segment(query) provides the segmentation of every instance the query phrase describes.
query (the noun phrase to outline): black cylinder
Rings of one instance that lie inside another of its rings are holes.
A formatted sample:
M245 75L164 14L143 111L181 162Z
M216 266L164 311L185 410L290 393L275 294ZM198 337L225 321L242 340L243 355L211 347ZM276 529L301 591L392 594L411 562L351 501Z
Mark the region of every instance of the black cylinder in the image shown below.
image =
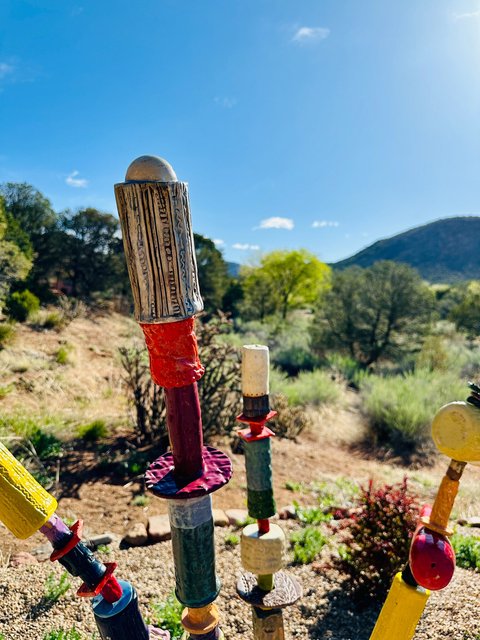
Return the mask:
M139 608L137 595L135 590L130 583L123 580L119 581L123 591L121 599L114 603L109 603L101 596L97 596L92 600L92 604L96 623L102 640L149 640L149 631L141 615Z

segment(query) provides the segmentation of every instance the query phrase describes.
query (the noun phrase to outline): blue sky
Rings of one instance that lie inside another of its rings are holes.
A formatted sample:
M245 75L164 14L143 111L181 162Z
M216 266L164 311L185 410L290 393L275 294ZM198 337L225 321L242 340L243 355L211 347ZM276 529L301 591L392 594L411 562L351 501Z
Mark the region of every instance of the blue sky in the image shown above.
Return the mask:
M157 154L169 160L180 179L189 182L194 229L218 241L227 259L243 262L271 249L306 247L328 262L341 259L378 239L431 220L456 215L480 215L480 0L159 0L2 0L0 7L0 181L28 181L50 198L56 210L90 205L114 213L113 183L122 181L129 162L141 154Z

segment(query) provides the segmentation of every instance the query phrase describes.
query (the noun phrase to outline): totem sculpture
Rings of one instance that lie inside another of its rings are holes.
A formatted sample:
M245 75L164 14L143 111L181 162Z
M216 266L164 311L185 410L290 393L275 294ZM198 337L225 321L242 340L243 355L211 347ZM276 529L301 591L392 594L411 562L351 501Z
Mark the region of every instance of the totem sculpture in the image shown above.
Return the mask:
M250 426L238 432L244 444L247 485L248 514L258 521L243 528L241 539L241 553L242 563L247 572L240 577L237 584L237 592L241 599L252 606L254 636L255 640L284 640L284 631L282 609L296 602L303 592L297 580L281 570L284 565L285 536L282 529L268 520L276 513L272 482L271 447L270 439L274 434L265 424L277 415L269 407L269 347L258 345L246 345L242 351L242 379L243 413L236 419Z
M411 640L430 594L431 590L440 590L447 586L452 579L455 567L455 553L448 538L452 533L448 523L459 486L459 482L467 462L476 464L480 463L480 386L470 383L471 393L466 402L452 402L442 407L435 416L432 425L432 437L439 451L452 459L440 485L433 507L426 506L422 511L419 523L412 539L408 563L402 572L395 576L391 588L371 636L370 640Z
M77 593L78 596L92 598L92 606L95 619L102 640L167 640L171 637L168 632L146 626L139 611L136 591L128 581L117 580L113 573L117 566L115 563L101 563L81 540L83 522L79 520L69 528L56 514L57 504L55 498L44 489L0 442L0 519L17 538L25 539L40 530L52 544L53 550L51 561L59 561L71 575L80 577L83 582Z
M186 638L194 640L218 640L224 636L219 627L219 612L214 602L219 592L220 584L215 572L214 535L211 494L228 482L232 473L231 463L227 456L214 448L203 446L203 433L197 383L205 371L199 359L194 326L195 315L203 309L199 286L190 215L187 184L179 182L171 166L160 158L142 155L128 167L125 183L114 185L135 309L135 316L143 331L150 358L151 375L154 382L164 388L167 407L167 425L171 450L152 463L145 476L147 488L157 496L168 500L176 581L176 596L185 607L182 618Z

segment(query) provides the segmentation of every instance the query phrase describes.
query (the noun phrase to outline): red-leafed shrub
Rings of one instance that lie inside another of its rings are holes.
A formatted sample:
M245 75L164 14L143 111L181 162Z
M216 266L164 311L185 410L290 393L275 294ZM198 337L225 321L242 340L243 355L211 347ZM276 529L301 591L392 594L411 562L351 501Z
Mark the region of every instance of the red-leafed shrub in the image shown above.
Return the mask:
M408 559L409 548L412 535L415 529L419 513L418 497L409 491L406 477L402 482L395 485L387 485L374 489L372 480L361 491L356 501L356 506L345 519L341 520L339 525L342 539L338 563L339 569L348 575L350 584L358 602L373 597L384 597L396 572L404 566Z

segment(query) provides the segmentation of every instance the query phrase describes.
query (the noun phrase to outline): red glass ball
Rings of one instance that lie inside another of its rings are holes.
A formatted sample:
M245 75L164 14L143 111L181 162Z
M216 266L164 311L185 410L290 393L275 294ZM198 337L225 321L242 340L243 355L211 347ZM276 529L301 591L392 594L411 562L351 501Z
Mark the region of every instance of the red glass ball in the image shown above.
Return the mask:
M414 537L411 547L409 561L412 573L417 583L424 588L431 590L439 590L447 586L452 579L455 568L455 554L452 546L448 538L425 527L421 527Z

